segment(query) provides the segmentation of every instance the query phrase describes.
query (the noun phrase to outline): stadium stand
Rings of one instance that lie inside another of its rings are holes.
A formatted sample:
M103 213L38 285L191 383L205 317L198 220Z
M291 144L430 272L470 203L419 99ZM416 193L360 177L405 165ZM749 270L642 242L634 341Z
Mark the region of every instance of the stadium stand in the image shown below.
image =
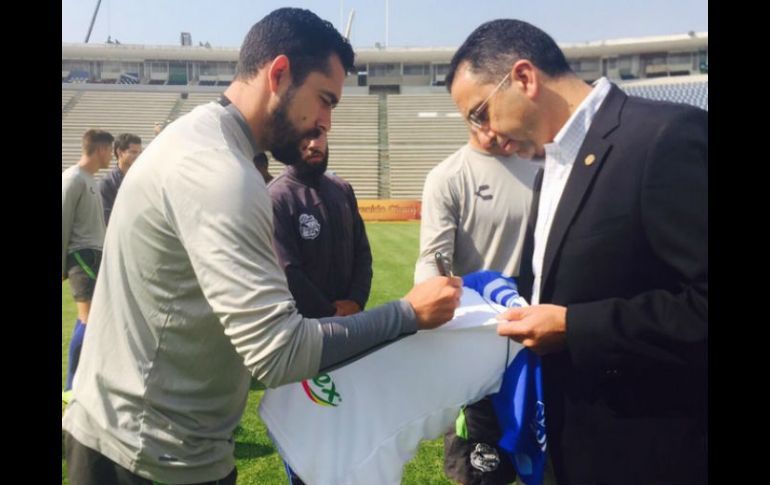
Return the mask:
M89 72L84 70L72 70L68 72L66 78L66 82L71 83L86 83L91 80L91 76Z
M350 182L359 198L420 199L426 172L465 143L467 136L466 125L446 91L389 95L384 98L385 116L379 114L379 99L377 95L365 95L351 89L352 94L345 94L333 115L333 127L329 139L331 150L329 169ZM116 135L123 132L132 132L142 137L145 147L154 137L152 130L154 122L175 119L201 104L215 100L225 88L189 86L165 87L106 85L92 86L62 84L62 171L80 158L80 138L86 129L96 127L106 129ZM630 94L648 98L686 103L708 109L708 74L700 75L646 79L620 83L620 87ZM271 172L277 174L282 166L276 162L271 165Z
M196 106L217 100L222 91L208 91L206 92L189 92L187 98L180 106L177 117L186 114L196 107Z
M359 198L378 198L378 135L377 96L361 95L344 96L332 115L332 130L329 134L329 144L332 155L329 162L329 169L352 184ZM187 113L197 106L217 99L219 92L190 92L185 102L181 105L177 117ZM275 175L282 169L276 162L271 165L270 171Z
M708 111L708 75L695 75L693 76L660 78L624 83L619 86L630 95L638 96L650 99L669 101L680 103L689 104Z
M329 137L331 152L329 169L350 182L359 198L420 199L426 172L467 141L466 125L443 85L455 47L427 47L379 48L356 48L356 71L346 79L342 101L333 113L333 128ZM239 49L235 47L188 46L124 44L83 44L62 42L62 171L80 157L80 137L87 128L96 127L107 129L115 134L133 132L141 136L145 146L152 141L154 123L171 121L202 104L216 99L230 82L235 72ZM648 98L685 103L708 109L708 32L692 32L636 38L609 39L560 45L576 74L588 82L606 75L629 94ZM283 168L277 162L270 165L274 174Z
M71 91L64 91L63 89L62 94L62 109L63 111L65 107L70 101L73 97L75 93Z
M352 95L343 97L332 115L332 129L329 135L330 156L328 169L349 182L353 187L358 198L378 198L379 155L378 150L378 97L370 95Z
M465 123L448 93L410 94L388 96L388 118L390 177L390 198L420 199L425 177L430 169L465 143L468 135Z
M125 73L121 73L117 81L117 84L139 84L139 78L138 73L126 72Z
M154 138L153 125L154 121L167 119L179 96L178 93L166 92L147 92L123 90L119 91L100 91L85 91L68 112L62 114L62 171L79 160L81 151L81 137L88 128L98 128L106 130L116 136L124 131L140 135L145 146ZM75 93L63 90L62 101L64 106L66 93ZM108 171L104 169L96 174L98 178ZM110 164L115 165L114 159Z

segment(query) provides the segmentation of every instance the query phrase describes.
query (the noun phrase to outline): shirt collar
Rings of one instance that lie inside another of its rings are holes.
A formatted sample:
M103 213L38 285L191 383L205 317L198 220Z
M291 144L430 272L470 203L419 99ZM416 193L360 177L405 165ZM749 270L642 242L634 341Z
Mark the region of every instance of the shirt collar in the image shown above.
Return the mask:
M573 162L576 157L596 113L599 109L610 90L611 84L605 76L593 83L593 89L573 113L555 137L552 143L546 145L546 149L561 154L560 159L567 163Z
M219 102L235 119L244 134L255 154L263 152L259 147L255 138L245 118L235 105L223 94L221 94Z

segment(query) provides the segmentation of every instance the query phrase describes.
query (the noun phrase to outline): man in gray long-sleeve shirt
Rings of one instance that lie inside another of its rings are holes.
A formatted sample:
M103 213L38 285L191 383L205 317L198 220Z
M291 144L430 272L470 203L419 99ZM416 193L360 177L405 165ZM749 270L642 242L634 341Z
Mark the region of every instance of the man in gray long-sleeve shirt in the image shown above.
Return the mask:
M357 202L352 187L344 180L326 172L329 154L327 136L324 131L318 138L303 140L301 157L268 185L273 204L274 230L273 244L280 264L285 271L290 290L301 313L307 317L344 316L362 311L369 297L372 278L372 256L363 221L358 212Z
M105 231L101 200L96 188L96 183L93 175L100 169L108 167L111 158L112 134L102 130L90 129L82 136L82 154L78 163L62 172L62 280L68 279L73 297L76 303L78 316L70 343L65 391L70 390L78 363L88 318L103 246Z
M530 211L533 185L539 166L529 161L516 157L510 147L504 149L495 144L495 140L475 130L471 130L468 143L431 170L426 179L422 199L422 216L420 234L420 253L415 270L415 283L437 274L434 255L438 250L449 259L456 274L462 275L481 270L497 270L508 276L518 276L523 242ZM500 485L512 482L515 478L515 470L506 453L497 445L501 434L489 397L469 405L461 412L459 429L466 432L459 435L453 429L447 433L444 440L445 472L451 479L464 485ZM480 466L477 457L482 454L488 458Z
M243 413L252 376L270 387L308 378L419 329L433 328L450 319L459 302L460 278L435 278L412 289L403 299L348 317L306 319L298 314L272 247L272 209L265 183L252 161L256 155L268 148L278 159L292 160L301 140L331 128L331 110L340 98L345 75L353 66L353 48L331 25L306 10L285 8L274 11L252 27L242 45L236 76L220 102L203 105L169 125L137 159L118 194L105 240L103 265L94 296L92 314L100 322L86 338L73 396L63 418L70 483L109 483L117 476L125 483L198 483L218 480L225 485L235 483L233 433Z

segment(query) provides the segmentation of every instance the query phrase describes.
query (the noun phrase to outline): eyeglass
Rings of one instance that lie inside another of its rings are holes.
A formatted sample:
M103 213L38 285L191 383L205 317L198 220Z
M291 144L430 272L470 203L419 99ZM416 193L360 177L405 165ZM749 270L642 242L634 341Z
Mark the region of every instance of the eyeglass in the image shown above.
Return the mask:
M468 120L472 127L476 129L482 129L486 121L482 120L483 111L485 110L490 100L501 87L506 82L510 76L510 71L490 93L483 102L468 115Z

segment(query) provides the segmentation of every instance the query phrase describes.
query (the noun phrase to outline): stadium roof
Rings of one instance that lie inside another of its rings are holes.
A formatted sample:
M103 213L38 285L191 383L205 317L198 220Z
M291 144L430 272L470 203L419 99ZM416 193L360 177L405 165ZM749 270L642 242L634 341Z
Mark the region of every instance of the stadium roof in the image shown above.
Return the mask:
M585 57L609 55L636 54L650 52L686 51L708 47L708 32L690 32L686 34L633 38L627 38L579 43L559 44L567 57Z
M239 48L227 48L192 46L162 46L127 44L100 44L62 43L62 59L71 60L95 60L136 62L157 60L202 61L220 61L230 62L237 61ZM649 37L617 39L582 43L565 43L559 44L568 58L592 57L655 52L688 51L708 47L708 32L692 32L685 34ZM458 47L431 47L427 48L356 48L356 63L383 62L448 62Z

